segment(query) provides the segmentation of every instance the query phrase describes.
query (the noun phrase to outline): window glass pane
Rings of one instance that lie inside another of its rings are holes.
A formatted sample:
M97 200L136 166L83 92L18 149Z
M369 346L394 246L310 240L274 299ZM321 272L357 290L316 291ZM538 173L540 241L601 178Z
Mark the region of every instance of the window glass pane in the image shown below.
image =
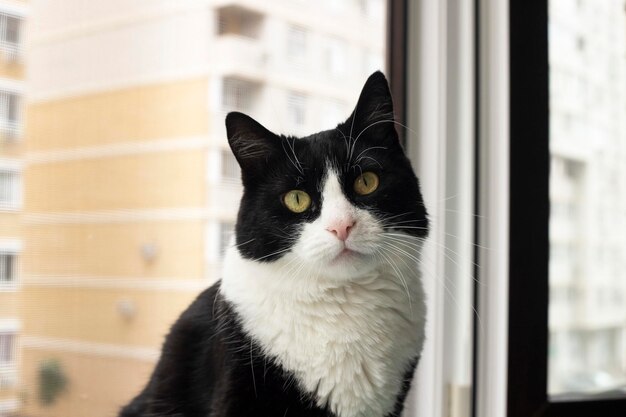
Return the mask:
M299 26L293 25L289 27L287 34L287 57L294 62L298 63L304 60L306 56L307 48L307 29Z
M22 114L28 114L25 139L9 149L0 145L0 157L25 161L15 176L0 169L0 207L11 199L23 200L23 209L13 213L22 219L18 229L13 218L0 219L0 243L7 239L20 240L18 257L0 256L0 279L6 279L19 270L19 286L0 286L0 320L18 320L21 330L13 354L18 360L16 387L0 391L0 398L15 401L17 415L57 417L112 417L146 384L171 324L199 293L220 278L224 250L230 243L242 191L239 168L227 144L224 118L229 111L246 112L275 133L306 134L332 128L350 115L365 79L376 69L384 70L386 37L386 1L290 1L172 2L168 0L102 1L64 0L63 5L46 1L29 2L22 36L17 36L15 22L0 18L1 42L33 41L24 64L26 98L10 89L0 93L0 130L16 129ZM40 387L44 381L54 381L50 402L39 401Z
M19 37L20 19L8 15L6 23L6 41L15 44L19 43Z
M3 14L0 9L0 59L12 62L19 56L21 37L21 32L22 20L20 17L14 16L4 13Z
M551 209L550 230L550 311L549 390L551 394L577 393L592 394L611 391L626 392L626 238L626 15L623 0L581 1L550 0L549 4L551 173L550 186Z
M5 283L10 283L15 280L15 261L16 255L12 253L0 253L0 284Z
M303 94L291 92L288 95L287 104L288 108L289 120L290 124L294 126L301 126L305 124L306 120L306 103L307 97Z
M19 177L17 172L11 170L9 171L4 171L0 170L0 208L11 208L17 204L17 195L16 190L18 186Z
M14 340L15 338L14 334L8 333L0 333L0 365L12 365L14 360Z

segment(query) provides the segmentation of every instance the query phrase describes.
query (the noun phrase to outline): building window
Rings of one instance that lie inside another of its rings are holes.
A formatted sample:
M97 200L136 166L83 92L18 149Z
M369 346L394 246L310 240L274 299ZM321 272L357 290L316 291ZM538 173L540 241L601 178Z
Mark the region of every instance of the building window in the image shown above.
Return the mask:
M15 365L16 359L16 346L17 338L15 332L0 331L0 367L11 367Z
M4 286L10 286L14 285L17 280L17 255L15 252L1 251L0 249L0 289Z
M221 153L221 173L222 179L226 182L239 182L241 174L240 172L240 168L237 161L234 156L230 150L223 150Z
M236 35L256 39L260 37L263 21L263 15L252 10L237 6L227 6L222 8L218 9L217 14L218 25L217 30L218 35Z
M19 208L21 201L21 175L19 171L10 169L4 169L0 168L0 209L14 209Z
M21 98L19 94L9 91L0 91L0 129L5 136L10 137L14 137L18 135L21 129L20 104Z
M307 99L306 95L299 93L294 92L290 92L287 99L289 121L292 125L297 126L303 126L306 122L306 103Z
M222 98L222 108L226 111L239 111L249 113L252 111L259 92L260 86L256 83L237 78L228 77L223 79Z
M623 265L626 255L623 251L613 261L610 248L624 248L626 241L620 228L626 218L622 191L610 183L607 176L615 172L618 178L626 178L623 138L626 132L621 116L626 95L623 89L626 71L623 44L606 40L626 31L623 3L612 2L602 9L573 7L569 2L546 0L522 5L509 1L510 47L507 56L511 64L508 82L510 114L507 130L510 134L509 201L509 273L508 384L508 413L509 417L534 415L545 417L559 416L622 415L626 405L624 390L626 371L623 336L626 329L624 309L611 309L611 294L626 294L623 266L612 273L611 264ZM559 296L565 285L571 292ZM524 71L516 70L523 61ZM586 59L591 50L595 58ZM532 159L533 170L527 169ZM581 69L580 61L588 63ZM603 48L589 48L597 44Z
M14 209L19 208L21 201L21 175L19 171L11 169L4 169L0 168L0 209Z
M4 13L0 13L0 48L6 60L14 60L18 58L20 54L20 33L22 18Z
M287 56L289 60L296 63L300 63L304 61L306 56L307 44L307 30L301 26L291 25L288 30L287 39Z

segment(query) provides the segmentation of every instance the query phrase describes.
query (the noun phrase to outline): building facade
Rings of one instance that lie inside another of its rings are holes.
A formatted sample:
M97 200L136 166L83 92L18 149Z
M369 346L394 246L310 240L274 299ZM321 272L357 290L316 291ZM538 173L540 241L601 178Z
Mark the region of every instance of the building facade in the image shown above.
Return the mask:
M20 220L22 209L23 159L25 146L23 133L24 58L24 45L25 19L29 12L28 3L19 1L0 1L0 416L4 417L18 410L20 401L20 356L19 341L23 322L20 316L21 263L23 244Z
M244 111L278 132L300 134L331 128L349 116L365 77L384 64L385 6L383 0L349 1L225 1L115 0L104 2L64 1L62 8L53 2L33 0L29 36L27 109L23 176L24 190L21 238L21 321L20 416L110 416L146 383L170 324L200 291L219 279L220 257L231 236L241 190L238 167L230 153L225 137L224 116L230 110Z

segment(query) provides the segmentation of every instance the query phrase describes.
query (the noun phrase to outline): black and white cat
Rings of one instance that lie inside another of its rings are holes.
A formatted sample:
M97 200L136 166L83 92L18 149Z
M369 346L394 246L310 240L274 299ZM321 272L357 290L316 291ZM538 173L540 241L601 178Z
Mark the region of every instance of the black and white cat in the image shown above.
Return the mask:
M236 226L236 242L225 254L222 279L201 294L174 324L163 346L163 353L146 388L120 412L122 417L172 416L233 417L251 416L286 417L392 417L400 414L424 340L425 306L418 263L421 246L428 230L427 215L416 177L397 137L389 88L383 73L377 72L368 78L353 114L336 128L300 138L275 135L242 113L230 113L226 119L228 141L240 165L244 190Z

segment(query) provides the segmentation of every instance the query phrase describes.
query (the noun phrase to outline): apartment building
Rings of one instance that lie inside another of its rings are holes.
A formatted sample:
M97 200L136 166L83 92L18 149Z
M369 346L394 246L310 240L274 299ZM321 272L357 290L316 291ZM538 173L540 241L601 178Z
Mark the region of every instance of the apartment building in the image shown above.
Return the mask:
M114 0L105 2L63 1L63 8L51 1L33 0L29 17L28 92L25 142L27 147L23 172L24 189L21 240L21 321L20 416L111 416L146 382L169 326L198 293L219 278L220 257L230 239L241 192L238 167L227 146L223 118L230 110L246 111L272 130L297 134L330 128L347 117L368 74L384 65L385 2L381 0L351 1L228 1Z
M623 2L618 0L604 1L550 2L551 136L552 168L551 174L550 353L549 385L551 393L606 390L626 383L626 283L623 278L623 261L626 256L626 128L626 16Z
M0 1L0 416L5 417L19 408L19 364L20 358L19 339L22 328L22 321L19 313L21 272L20 267L23 244L19 223L22 207L22 182L24 143L23 133L24 53L23 43L24 23L28 13L28 2Z

